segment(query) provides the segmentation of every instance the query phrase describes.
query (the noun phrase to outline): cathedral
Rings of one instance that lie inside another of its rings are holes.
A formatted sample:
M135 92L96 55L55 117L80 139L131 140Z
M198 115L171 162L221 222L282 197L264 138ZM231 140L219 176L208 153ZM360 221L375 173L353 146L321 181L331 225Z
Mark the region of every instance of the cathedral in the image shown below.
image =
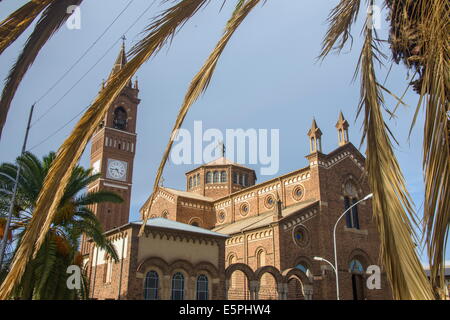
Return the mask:
M322 149L322 132L314 119L307 135L311 153L306 156L308 166L257 184L256 171L222 157L185 173L186 191L161 186L142 206L140 214L149 218L141 235L142 221L129 221L134 156L136 149L136 120L140 101L138 84L130 82L109 109L104 120L92 138L91 155L91 168L102 176L90 186L89 191L108 190L119 194L125 201L121 203L101 203L92 208L117 252L119 260L115 261L100 248L95 247L88 238L83 238L82 249L92 299L164 300L255 299L341 299L345 300L392 299L385 273L381 270L379 288L368 287L368 266L379 265L379 237L372 215L371 200L363 201L371 193L365 174L365 158L349 140L349 125L341 112L336 123L336 148L326 154ZM125 49L123 45L111 73L116 72L126 64ZM338 219L347 210L346 214L336 227L336 243L333 237L333 230ZM334 243L336 244L337 270L334 270Z

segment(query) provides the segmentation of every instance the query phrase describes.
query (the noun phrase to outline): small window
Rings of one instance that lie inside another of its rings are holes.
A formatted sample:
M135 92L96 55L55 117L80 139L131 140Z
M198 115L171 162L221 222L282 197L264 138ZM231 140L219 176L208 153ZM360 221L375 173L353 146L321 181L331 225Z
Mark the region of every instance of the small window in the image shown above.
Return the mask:
M213 179L212 172L208 171L210 172L207 172L206 177L206 183L209 184L213 182Z
M182 273L178 272L173 275L172 280L172 287L171 300L183 300L184 298L184 277Z
M248 175L247 174L243 174L241 177L241 185L243 186L247 186Z
M208 300L208 277L205 275L199 275L197 279L197 290L196 297L197 295L197 300Z
M192 189L193 187L193 179L191 176L189 179L189 189Z
M147 300L157 300L158 298L159 277L157 272L155 271L149 271L146 276L145 280L144 289L144 299Z
M213 182L215 183L219 183L220 181L220 173L218 171L214 171L213 178Z
M197 174L196 177L196 186L200 186L200 174Z
M235 184L239 184L239 174L235 172L234 174L233 172L233 183Z
M226 171L222 171L221 174L220 182L221 181L223 183L227 182L227 173Z

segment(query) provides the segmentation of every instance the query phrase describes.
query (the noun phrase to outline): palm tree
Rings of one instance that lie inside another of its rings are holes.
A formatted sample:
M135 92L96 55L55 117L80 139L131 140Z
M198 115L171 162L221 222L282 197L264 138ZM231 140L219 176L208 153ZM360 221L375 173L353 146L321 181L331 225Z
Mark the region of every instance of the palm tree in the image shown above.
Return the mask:
M448 131L449 93L449 79L448 74L450 57L447 34L450 9L446 0L384 0L392 27L389 39L392 59L398 63L403 61L407 69L414 70L415 78L412 85L420 96L416 114L423 107L426 111L423 148L424 152L424 175L426 186L424 205L424 229L431 268L431 286L427 279L415 250L416 237L414 227L417 223L410 196L406 188L403 176L393 150L394 140L384 118L385 109L389 116L393 116L397 107L391 110L384 105L383 92L393 96L402 104L400 99L377 81L375 63L381 62L388 57L388 52L382 52L376 32L371 26L373 10L366 10L363 46L356 73L361 79L361 100L356 112L363 117L363 138L366 142L367 170L370 185L374 194L372 205L381 240L381 261L389 278L395 299L432 299L438 296L443 288L444 252L450 224L450 140ZM208 5L209 0L176 0L172 6L156 17L146 29L144 38L130 50L130 62L110 79L60 148L35 207L35 220L25 235L9 276L0 289L0 298L7 297L17 281L21 279L26 261L32 256L35 242L38 248L43 244L48 230L57 212L57 206L70 179L70 169L75 167L88 141L110 105L144 62L156 54L196 12ZM45 43L67 17L66 10L57 3L72 4L81 3L81 0L41 0L29 2L0 23L0 54L22 33L39 14L43 13L16 64L11 71L0 102L0 134L13 96L24 74ZM176 130L180 128L190 107L207 88L221 54L232 36L243 21L258 4L266 1L258 0L235 0L236 8L227 24L223 35L201 69L190 84L156 175L154 186L156 190L171 148ZM362 7L373 8L374 0L341 0L329 15L329 30L325 36L320 58L324 58L332 51L340 51L351 37L351 28L357 20Z
M43 244L37 252L36 256L27 264L22 280L14 289L12 298L29 299L78 299L87 298L88 289L87 280L84 273L82 279L82 288L78 290L71 290L67 288L66 282L68 275L66 271L69 265L77 265L82 268L82 256L78 250L82 233L92 239L97 246L105 249L107 253L115 259L118 259L115 250L103 234L101 225L89 207L95 204L103 202L123 202L117 194L105 191L82 193L88 185L99 178L99 174L93 175L90 169L86 170L78 165L72 171L71 178L58 207L57 211ZM17 159L17 164L21 165L21 172L11 228L14 232L10 234L10 255L14 255L16 250L20 245L24 232L32 221L34 213L34 208L45 178L56 156L54 153L50 153L41 160L31 153L26 153ZM10 191L13 187L18 165L4 162L0 167L0 199L5 203L10 197ZM0 217L5 217L8 213L6 207L0 207ZM3 277L8 273L8 260L3 269ZM0 235L4 234L3 225L0 221Z

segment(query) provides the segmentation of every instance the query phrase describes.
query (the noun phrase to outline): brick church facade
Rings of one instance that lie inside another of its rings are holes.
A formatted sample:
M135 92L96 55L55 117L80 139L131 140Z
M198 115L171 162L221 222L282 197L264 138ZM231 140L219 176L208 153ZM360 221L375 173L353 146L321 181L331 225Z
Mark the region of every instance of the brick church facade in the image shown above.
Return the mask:
M371 200L360 201L370 193L364 170L365 158L349 140L348 123L341 112L336 123L337 137L337 148L326 154L322 149L322 134L315 120L308 134L310 149L307 166L258 184L256 173L251 169L222 157L186 173L186 191L160 186L150 207L151 195L141 209L141 216L150 217L142 235L138 235L142 222L128 223L136 136L135 132L138 100L138 86L130 83L110 109L102 126L92 139L91 164L94 170L102 173L102 178L90 187L94 190L107 190L118 192L126 201L122 204L107 204L93 208L120 256L119 262L115 262L85 239L82 246L93 298L104 299L336 299L336 277L332 267L316 257L334 262L333 229L336 222L344 211L354 205L339 223L336 231L340 299L390 299L391 295L385 274L381 272L381 289L371 291L366 285L368 265L379 265L379 238L372 216ZM126 63L125 52L123 47L112 72Z

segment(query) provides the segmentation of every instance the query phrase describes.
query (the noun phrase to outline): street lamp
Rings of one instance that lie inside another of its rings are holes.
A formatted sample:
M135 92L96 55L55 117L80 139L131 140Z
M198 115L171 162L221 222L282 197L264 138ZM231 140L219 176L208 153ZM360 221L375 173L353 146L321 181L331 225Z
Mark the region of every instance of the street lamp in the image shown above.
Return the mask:
M334 226L333 232L333 236L334 258L334 266L327 260L321 257L314 257L314 260L319 261L323 261L331 265L335 273L336 281L336 288L337 300L340 300L339 289L339 282L338 267L337 258L336 237L336 232L337 226L340 221L345 215L348 211L349 211L355 206L361 202L365 201L373 197L373 193L371 193L366 196L352 205L343 212L336 222Z
M334 265L329 261L321 257L316 256L313 258L315 261L319 261L328 263L332 268L336 275L337 277L337 271Z

